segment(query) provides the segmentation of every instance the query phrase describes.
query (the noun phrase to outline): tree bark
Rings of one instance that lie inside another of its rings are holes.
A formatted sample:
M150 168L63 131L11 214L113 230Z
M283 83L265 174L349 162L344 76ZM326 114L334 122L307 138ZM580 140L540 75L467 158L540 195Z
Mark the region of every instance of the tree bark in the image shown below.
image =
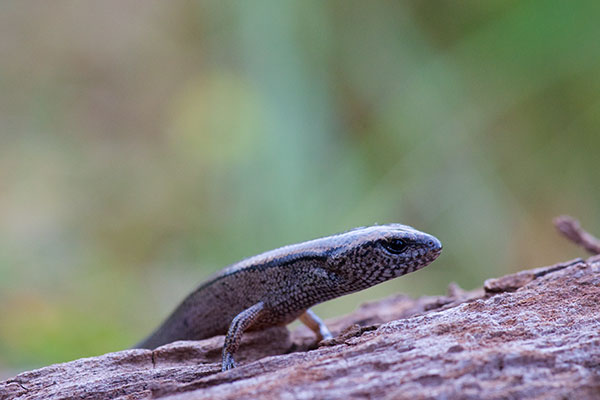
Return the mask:
M422 297L418 299L398 296L363 305L352 314L327 322L336 338L316 344L312 344L312 335L304 326L289 334L284 327L246 334L237 358L239 367L227 372L220 372L220 359L223 336L195 342L176 342L153 350L128 350L51 366L23 373L0 384L0 399L144 399L149 398L182 399L326 398L330 399L365 398L400 399L599 399L600 393L600 255L584 260L579 259L486 281L482 289L466 292L452 284L446 296Z

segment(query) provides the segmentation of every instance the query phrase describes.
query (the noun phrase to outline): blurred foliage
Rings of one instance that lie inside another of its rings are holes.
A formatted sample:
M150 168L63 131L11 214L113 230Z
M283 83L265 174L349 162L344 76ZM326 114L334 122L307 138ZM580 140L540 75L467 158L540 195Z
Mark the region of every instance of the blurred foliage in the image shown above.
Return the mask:
M600 113L600 27L596 2L529 1L399 2L394 1L260 1L124 2L5 2L0 17L0 263L0 369L9 372L125 348L151 331L189 291L215 270L245 257L283 245L374 223L403 222L439 236L446 248L441 258L429 268L369 290L316 307L325 318L348 311L363 301L403 291L413 295L441 293L451 280L471 289L487 278L584 254L554 234L550 218L563 212L579 217L590 231L600 232L600 188L597 184Z

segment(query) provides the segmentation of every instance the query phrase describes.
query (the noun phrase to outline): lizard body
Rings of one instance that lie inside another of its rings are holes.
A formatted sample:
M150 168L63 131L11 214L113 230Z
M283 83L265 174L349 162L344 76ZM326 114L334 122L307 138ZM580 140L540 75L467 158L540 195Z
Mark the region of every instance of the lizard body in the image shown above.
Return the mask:
M317 334L319 339L332 337L325 325L309 308L324 301L367 288L426 266L439 256L442 246L437 238L404 225L391 224L359 228L339 234L283 247L243 260L224 269L200 286L185 299L158 329L135 347L153 349L161 345L178 340L197 340L227 333L223 353L223 371L235 367L233 355L237 349L244 331L289 323L298 318Z

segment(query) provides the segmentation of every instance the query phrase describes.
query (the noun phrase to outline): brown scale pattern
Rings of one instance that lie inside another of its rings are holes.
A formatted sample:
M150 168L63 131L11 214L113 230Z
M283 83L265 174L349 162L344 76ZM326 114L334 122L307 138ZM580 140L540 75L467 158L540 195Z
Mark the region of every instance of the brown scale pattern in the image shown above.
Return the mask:
M235 321L245 329L260 329L270 326L290 323L310 307L327 300L367 288L424 267L433 261L440 254L442 246L437 238L401 224L390 224L359 228L339 234L277 249L243 260L226 268L187 297L163 324L150 336L135 347L142 348L153 348L178 340L198 340L226 333L235 317L261 302L260 312L250 313L254 321ZM404 247L401 252L390 251L390 243L401 240ZM238 343L240 338L228 338L229 342Z

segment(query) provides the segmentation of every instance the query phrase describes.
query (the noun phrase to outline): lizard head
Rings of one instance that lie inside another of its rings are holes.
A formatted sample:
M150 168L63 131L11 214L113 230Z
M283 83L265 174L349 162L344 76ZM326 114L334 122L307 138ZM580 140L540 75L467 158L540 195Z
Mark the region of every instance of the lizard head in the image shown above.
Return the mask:
M331 252L328 260L328 264L333 272L339 276L346 285L352 286L352 290L360 290L388 280L420 269L428 265L438 257L442 250L442 243L435 237L405 225L395 224L388 224L354 229L354 230L338 235L336 239L337 245L335 251Z

